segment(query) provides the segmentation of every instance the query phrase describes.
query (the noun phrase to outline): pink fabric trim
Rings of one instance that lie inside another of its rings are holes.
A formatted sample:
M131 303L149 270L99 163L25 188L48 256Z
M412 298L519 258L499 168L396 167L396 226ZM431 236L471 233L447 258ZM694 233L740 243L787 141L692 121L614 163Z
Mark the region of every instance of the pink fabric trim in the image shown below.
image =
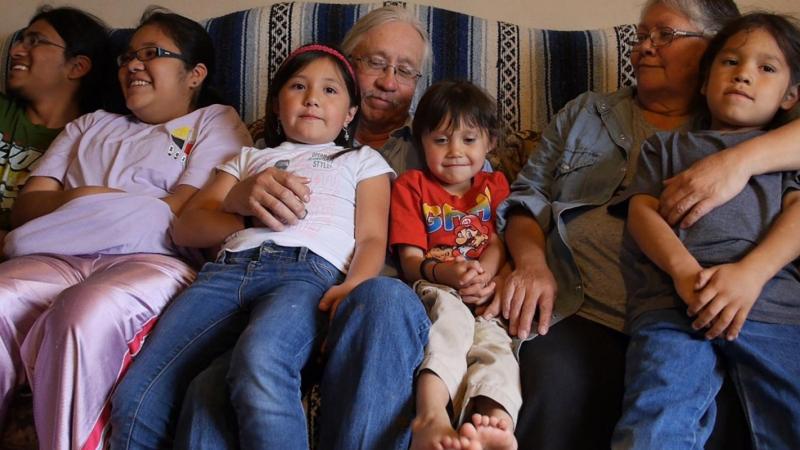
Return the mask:
M121 367L117 379L117 383L125 375L131 363L133 358L140 350L146 338L154 327L158 319L157 315L145 323L141 329L128 344L129 351L124 355ZM110 395L106 401L101 413L84 445L82 446L81 450L95 450L102 441L103 435L107 432L107 428L109 423L111 414Z

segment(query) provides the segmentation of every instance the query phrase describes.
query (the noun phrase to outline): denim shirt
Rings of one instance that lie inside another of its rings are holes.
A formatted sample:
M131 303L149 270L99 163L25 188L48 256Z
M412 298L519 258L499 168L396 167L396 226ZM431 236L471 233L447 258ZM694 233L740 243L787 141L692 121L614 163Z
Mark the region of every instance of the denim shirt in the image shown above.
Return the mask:
M576 208L602 205L611 198L624 179L628 164L627 159L633 136L632 111L635 91L631 88L625 88L611 94L585 93L568 103L555 117L542 134L541 141L511 186L511 194L499 207L497 212L498 230L505 230L508 210L518 207L524 208L539 223L546 237L546 254L548 264L559 286L551 325L577 312L584 301L582 281L571 251L565 223Z

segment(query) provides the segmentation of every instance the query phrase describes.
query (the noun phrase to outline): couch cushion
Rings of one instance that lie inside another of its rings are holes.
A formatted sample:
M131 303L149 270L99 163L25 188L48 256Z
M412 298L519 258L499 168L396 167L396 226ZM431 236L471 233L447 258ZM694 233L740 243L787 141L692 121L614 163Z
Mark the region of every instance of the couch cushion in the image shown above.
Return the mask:
M434 65L420 81L421 89L440 79L451 78L468 79L483 87L498 100L498 112L507 130L541 130L565 103L586 90L608 92L633 83L633 71L629 62L630 46L626 43L635 30L631 24L599 30L567 31L541 30L490 20L433 7L403 2L384 2L399 3L412 10L432 36ZM216 44L218 69L214 80L223 96L237 108L245 121L249 123L264 115L268 81L291 50L310 41L338 42L357 19L383 3L337 4L288 2L242 11L203 21ZM7 36L0 44L0 61L5 61L10 40ZM6 70L1 70L0 81L4 85Z

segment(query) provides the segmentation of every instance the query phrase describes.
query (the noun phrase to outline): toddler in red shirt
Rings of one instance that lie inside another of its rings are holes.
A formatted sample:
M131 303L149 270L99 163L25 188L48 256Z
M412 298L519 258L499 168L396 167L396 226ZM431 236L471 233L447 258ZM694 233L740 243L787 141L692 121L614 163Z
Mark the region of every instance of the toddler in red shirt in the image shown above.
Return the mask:
M409 170L398 178L392 191L389 245L399 257L405 280L413 283L427 310L432 323L428 343L417 381L417 416L412 425L412 449L517 448L513 426L521 404L519 369L512 347L512 342L501 319L477 316L494 297L494 277L505 262L505 248L495 229L494 215L497 206L509 193L508 183L501 173L484 171L485 157L496 145L499 130L495 101L481 89L466 81L443 81L430 87L420 101L412 124L413 136L417 148L424 150L426 170ZM447 407L452 402L454 417L449 416Z

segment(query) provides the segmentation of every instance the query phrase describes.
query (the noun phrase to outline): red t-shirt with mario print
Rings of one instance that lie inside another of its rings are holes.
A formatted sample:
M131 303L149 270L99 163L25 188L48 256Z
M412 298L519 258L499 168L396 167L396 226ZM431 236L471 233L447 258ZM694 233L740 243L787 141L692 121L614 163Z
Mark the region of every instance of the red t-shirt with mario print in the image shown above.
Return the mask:
M473 177L473 184L469 191L460 197L449 194L427 171L409 170L396 180L392 188L389 244L392 249L397 245L410 245L422 248L426 257L448 262L460 256L470 259L478 259L486 247L492 234L496 232L494 216L497 207L509 194L509 185L501 172L480 172Z

